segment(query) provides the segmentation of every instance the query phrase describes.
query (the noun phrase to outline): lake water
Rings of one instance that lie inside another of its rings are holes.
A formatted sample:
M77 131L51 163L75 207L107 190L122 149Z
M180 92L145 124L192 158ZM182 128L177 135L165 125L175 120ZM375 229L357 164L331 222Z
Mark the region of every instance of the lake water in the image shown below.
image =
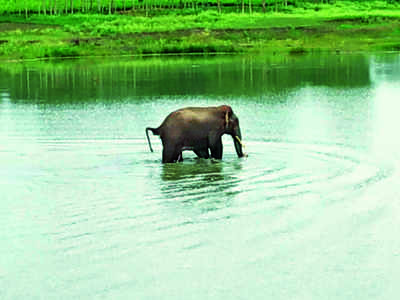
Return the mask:
M400 56L396 54L381 55L334 55L249 57L245 56L96 59L25 63L4 63L0 65L0 299L397 299L400 294L400 187ZM162 147L158 136L150 136L156 152L150 153L145 136L145 126L157 127L169 112L185 106L207 106L229 104L239 117L247 158L237 159L231 138L223 137L224 153L222 161L196 159L192 152L184 151L184 163L161 165Z

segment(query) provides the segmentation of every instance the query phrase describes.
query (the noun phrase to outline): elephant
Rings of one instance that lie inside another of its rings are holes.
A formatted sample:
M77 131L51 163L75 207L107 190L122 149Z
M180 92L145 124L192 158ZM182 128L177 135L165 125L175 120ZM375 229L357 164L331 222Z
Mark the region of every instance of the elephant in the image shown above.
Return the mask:
M218 159L222 159L223 149L221 136L225 134L231 135L233 139L236 152L239 158L244 156L242 148L243 145L241 141L242 137L238 118L234 113L231 107L227 105L220 106L204 107L188 107L177 110L169 114L158 128L147 127L145 131L151 152L153 152L148 132L150 131L155 135L159 135L161 139L163 147L162 158L162 163L170 163L179 161L183 161L182 155L182 151L187 150L191 150L200 158L210 159L209 149L211 153L211 158Z

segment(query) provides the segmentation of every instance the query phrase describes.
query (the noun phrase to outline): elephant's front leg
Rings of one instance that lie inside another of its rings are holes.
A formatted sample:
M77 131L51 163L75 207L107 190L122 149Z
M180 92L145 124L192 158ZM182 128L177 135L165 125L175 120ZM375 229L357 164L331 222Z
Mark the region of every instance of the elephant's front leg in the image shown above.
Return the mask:
M209 146L211 151L211 157L217 159L222 159L223 149L221 136L218 137L211 137L209 142Z
M181 151L178 156L178 162L183 162L183 158L182 151Z
M193 152L200 158L208 159L210 157L209 154L208 148L195 148L197 149L193 149Z

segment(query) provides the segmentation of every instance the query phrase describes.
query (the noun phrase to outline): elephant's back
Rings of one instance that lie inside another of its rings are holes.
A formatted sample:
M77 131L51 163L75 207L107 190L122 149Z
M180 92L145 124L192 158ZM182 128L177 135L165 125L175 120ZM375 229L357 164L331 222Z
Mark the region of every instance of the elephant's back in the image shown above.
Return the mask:
M209 121L214 118L215 114L218 111L213 107L189 107L183 108L170 113L165 119L162 125L164 126L168 125L172 123L174 125L181 122L186 123L194 121L202 122Z
M162 133L169 133L173 132L177 133L179 132L190 131L196 128L197 130L205 126L207 127L211 125L215 119L217 111L215 107L188 107L186 108L182 108L170 113L163 122L160 127Z

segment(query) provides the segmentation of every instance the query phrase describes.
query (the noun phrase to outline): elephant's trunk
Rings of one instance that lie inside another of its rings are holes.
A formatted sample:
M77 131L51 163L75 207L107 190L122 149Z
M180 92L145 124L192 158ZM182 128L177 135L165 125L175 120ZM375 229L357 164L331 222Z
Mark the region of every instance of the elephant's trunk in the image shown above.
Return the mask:
M234 144L236 152L239 158L244 156L243 152L243 148L244 146L241 141L242 136L241 135L240 129L239 129L236 135L233 136Z

